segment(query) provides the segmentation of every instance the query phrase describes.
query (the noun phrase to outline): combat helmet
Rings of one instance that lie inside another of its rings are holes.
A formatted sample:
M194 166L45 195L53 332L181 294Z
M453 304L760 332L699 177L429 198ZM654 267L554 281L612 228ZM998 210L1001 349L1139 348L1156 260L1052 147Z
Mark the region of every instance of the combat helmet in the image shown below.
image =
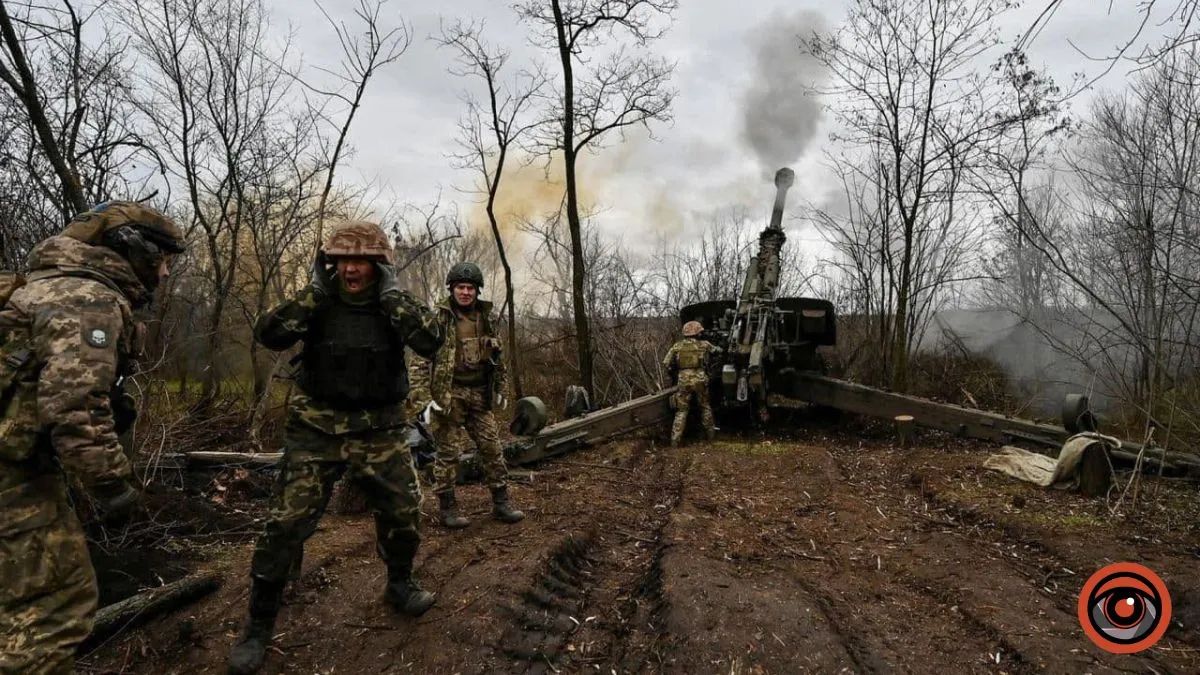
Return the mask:
M484 285L484 280L482 272L478 265L472 262L460 262L451 267L447 275L446 281L447 287L452 287L458 283L471 283L478 289L482 289Z
M682 328L682 334L686 337L694 337L702 333L704 329L701 323L697 321L687 321Z
M322 246L322 250L326 256L337 257L360 258L390 264L394 262L393 251L390 241L379 224L366 221L344 221L336 225Z
M151 291L159 284L158 269L164 256L184 253L185 239L183 232L173 220L160 211L136 202L112 200L98 204L88 211L78 214L69 222L62 235L90 244L110 248L127 260L140 281Z

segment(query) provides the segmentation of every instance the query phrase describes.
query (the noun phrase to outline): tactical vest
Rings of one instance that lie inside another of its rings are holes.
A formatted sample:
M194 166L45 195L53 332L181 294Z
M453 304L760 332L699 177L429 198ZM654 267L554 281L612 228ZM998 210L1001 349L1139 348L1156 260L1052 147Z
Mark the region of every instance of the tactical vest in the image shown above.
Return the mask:
M409 388L404 356L404 344L377 302L355 306L341 301L335 301L311 320L301 356L300 389L315 401L335 409L349 410L380 407L404 402Z
M457 341L455 348L455 365L453 377L455 384L466 386L481 386L486 384L487 373L485 369L491 357L490 341L486 339L483 316L477 310L470 317L454 312L454 319L456 323L455 334Z
M682 370L699 369L704 368L707 354L707 350L705 346L702 342L695 340L684 341L679 348L677 352L678 367Z

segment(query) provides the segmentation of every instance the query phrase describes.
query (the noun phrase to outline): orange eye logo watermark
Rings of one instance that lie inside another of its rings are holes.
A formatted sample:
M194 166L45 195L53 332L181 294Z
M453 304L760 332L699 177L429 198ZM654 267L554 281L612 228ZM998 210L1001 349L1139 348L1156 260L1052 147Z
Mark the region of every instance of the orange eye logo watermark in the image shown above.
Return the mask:
M1171 616L1171 600L1165 584L1154 572L1142 565L1134 563L1118 563L1102 568L1089 578L1080 594L1078 604L1078 617L1085 634L1100 648L1114 654L1132 654L1148 649L1159 641L1169 627Z

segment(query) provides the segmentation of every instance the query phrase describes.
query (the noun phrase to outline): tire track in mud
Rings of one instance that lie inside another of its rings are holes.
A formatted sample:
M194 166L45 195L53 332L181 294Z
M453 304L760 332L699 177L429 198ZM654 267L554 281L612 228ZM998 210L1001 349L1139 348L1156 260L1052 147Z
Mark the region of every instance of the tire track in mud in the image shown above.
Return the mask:
M1095 649L1078 631L1073 595L1043 591L1046 570L1059 570L1067 565L1046 543L975 508L941 498L923 475L898 464L896 455L872 455L870 477L862 481L864 489L874 489L876 505L883 504L901 522L889 524L894 529L907 528L916 535L906 560L889 574L892 582L949 610L965 633L995 645L999 655L995 665L1011 673L1085 670L1096 673L1171 672L1171 667L1152 654L1116 659ZM913 512L903 494L914 496L925 510L948 517L945 522ZM1120 664L1134 665L1133 671Z
M634 484L640 489L625 491L622 498L639 497L621 518L567 536L545 561L516 601L501 606L500 613L508 621L495 647L510 659L514 672L541 673L601 664L621 670L635 669L655 660L653 652L662 643L662 559L665 548L664 530L681 498L687 465L658 454L646 480Z

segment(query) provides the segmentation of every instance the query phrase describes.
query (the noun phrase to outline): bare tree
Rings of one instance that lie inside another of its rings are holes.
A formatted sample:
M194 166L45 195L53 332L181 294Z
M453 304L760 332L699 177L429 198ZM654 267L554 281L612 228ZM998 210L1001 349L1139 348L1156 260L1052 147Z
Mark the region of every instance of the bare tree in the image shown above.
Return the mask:
M355 15L361 24L360 31L354 31L343 22L333 19L319 2L316 3L330 25L342 49L342 56L339 71L322 68L323 72L333 76L340 86L333 90L320 89L306 84L311 89L348 107L345 118L339 126L334 146L328 155L326 176L318 207L317 242L322 241L327 202L333 188L335 171L346 147L346 140L355 117L360 107L369 82L378 71L399 59L411 43L411 28L401 20L397 26L389 28L382 23L380 16L385 0L359 0Z
M25 182L42 194L39 198L30 190L21 190L21 205L10 204L6 224L15 228L31 228L41 235L95 203L112 197L133 198L144 191L145 171L134 172L134 164L146 165L147 153L134 125L125 87L129 73L123 43L110 39L93 46L84 41L84 30L110 32L111 26L100 13L103 4L79 10L68 0L49 5L30 2L0 2L0 111L6 122L5 139L0 151L0 172L12 171L4 182L12 189ZM52 216L38 203L45 201L58 212ZM22 223L22 216L36 217L28 223Z
M124 14L136 36L134 45L146 61L136 99L171 185L180 184L188 200L188 230L198 232L205 246L193 269L209 281L206 297L207 323L201 332L209 365L204 372L200 406L208 406L218 394L223 375L221 354L226 311L238 283L240 262L254 231L255 187L265 183L274 163L264 154L285 130L309 123L289 114L287 104L295 77L284 65L289 59L288 43L275 53L268 46L267 12L261 0L239 0L231 3L208 0L166 0L153 6L130 2Z
M460 21L442 28L438 41L442 46L454 48L457 62L451 72L460 77L478 79L486 90L482 101L471 93L464 93L463 99L467 109L459 121L458 144L462 150L453 157L458 167L471 170L475 176L471 192L484 197L486 213L505 278L505 306L508 318L507 350L515 395L523 396L520 364L513 353L516 348L516 307L513 275L496 208L504 172L513 150L536 125L536 121L529 119L530 108L546 79L540 72L521 71L510 83L502 73L511 52L490 46L482 39L482 24L465 24ZM510 220L514 214L502 214Z
M678 5L677 0L526 0L517 5L518 15L535 28L540 44L554 45L561 69L557 95L549 100L549 110L537 146L543 153L562 153L566 189L565 208L570 232L572 256L572 300L580 378L584 387L595 397L592 344L586 302L586 265L576 170L577 157L586 150L598 150L607 135L635 126L668 120L675 93L667 84L674 66L664 60L631 51L624 45L604 45L605 39L624 33L640 46L663 35L657 20L669 18Z
M1002 1L950 0L934 3L917 0L855 0L844 25L831 36L809 35L803 47L829 70L833 84L822 92L832 97L830 107L843 130L835 138L842 146L831 155L850 193L871 209L856 211L856 217L844 221L857 228L848 245L859 248L873 239L877 245L865 250L884 261L886 273L878 282L883 288L885 314L892 314L889 330L892 387L903 392L907 386L909 354L921 326L918 319L947 284L964 280L957 274L962 252L970 250L971 232L956 231L953 251L941 242L971 213L963 207L966 170L979 160L978 152L1011 122L980 117L990 103L991 82L974 71L977 61L997 44L995 18L1013 3ZM825 218L828 225L838 218Z

